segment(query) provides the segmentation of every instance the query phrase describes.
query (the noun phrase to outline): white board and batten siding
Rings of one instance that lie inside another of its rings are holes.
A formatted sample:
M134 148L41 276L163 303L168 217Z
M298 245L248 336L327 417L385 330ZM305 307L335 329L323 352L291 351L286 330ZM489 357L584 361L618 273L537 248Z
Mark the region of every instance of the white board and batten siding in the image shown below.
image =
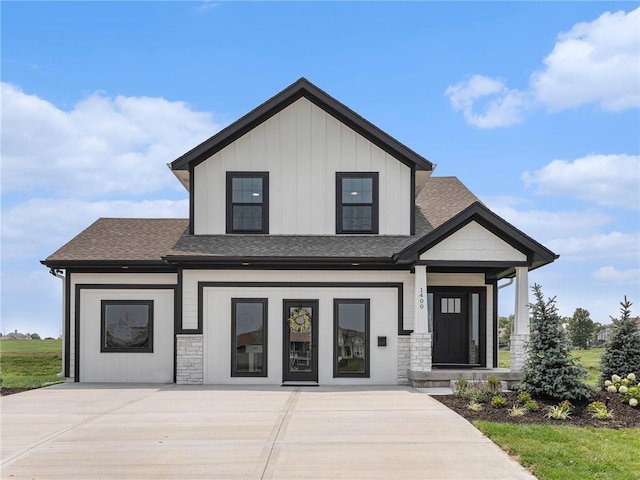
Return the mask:
M177 281L177 274L97 274L71 273L71 301L70 306L71 322L70 341L70 372L72 376L75 369L75 325L76 285L91 285L92 288L81 288L80 293L80 382L138 382L171 383L173 379L174 338L173 334L174 308L174 289L145 289L145 285L175 285ZM101 318L101 300L154 300L153 323L153 353L140 353L100 352ZM125 285L139 285L139 288L118 288L118 284Z
M405 324L410 322L413 315L413 276L407 272L367 272L295 271L207 271L185 270L183 274L183 328L197 328L197 298L198 282L221 282L270 283L265 286L215 286L203 288L204 376L204 383L258 383L279 384L282 380L283 331L284 325L283 300L307 299L319 301L318 333L319 381L323 384L395 384L397 380L398 294L397 288L382 285L392 283L403 283L403 308ZM231 298L268 298L268 377L232 377L230 372L231 352ZM333 300L340 299L370 299L370 378L333 378L333 333L334 323ZM353 283L355 286L305 286L303 283ZM387 347L377 347L377 336L387 336ZM277 286L278 281L290 283L294 278L301 286ZM376 287L357 285L373 282L381 285Z
M305 98L301 98L195 167L194 184L195 234L225 234L226 171L269 172L269 233L295 235L335 235L336 216L336 172L379 172L379 234L406 235L410 233L411 172L409 168Z

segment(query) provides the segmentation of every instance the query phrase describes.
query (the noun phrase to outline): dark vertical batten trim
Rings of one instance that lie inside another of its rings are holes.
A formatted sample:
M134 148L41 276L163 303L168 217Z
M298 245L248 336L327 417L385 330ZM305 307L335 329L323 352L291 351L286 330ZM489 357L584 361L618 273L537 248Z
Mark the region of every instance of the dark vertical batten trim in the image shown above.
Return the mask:
M70 377L70 351L71 313L71 273L67 269L65 279L65 295L63 300L64 304L64 329L63 333L64 349L64 356L65 354L63 373L65 377Z
M416 183L415 179L416 171L415 165L411 165L410 182L410 235L415 235L415 231L416 199L415 201L416 195L415 189L416 187Z
M80 313L80 301L81 285L76 285L75 292L75 303L75 312L74 335L74 382L80 382Z
M173 335L174 351L173 374L173 382L176 383L177 379L177 334L180 332L182 324L182 311L183 289L183 267L177 267L177 284L174 293L174 312Z
M194 189L195 181L195 177L194 173L195 167L189 164L189 225L188 230L190 235L194 235L195 228L194 224L195 224L195 188Z
M493 368L498 368L498 351L499 347L498 334L498 289L497 280L494 280L491 284L493 288L493 329L492 327L493 334Z

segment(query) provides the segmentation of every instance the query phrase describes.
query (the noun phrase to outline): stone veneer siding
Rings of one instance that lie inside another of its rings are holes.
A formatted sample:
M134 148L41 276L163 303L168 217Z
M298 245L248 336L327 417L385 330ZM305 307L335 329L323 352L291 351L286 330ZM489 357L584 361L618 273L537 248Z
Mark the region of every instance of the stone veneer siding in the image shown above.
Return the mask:
M203 384L203 334L189 334L187 335L177 335L176 360L176 384Z
M397 379L399 385L409 385L408 373L411 355L410 336L406 335L404 336L399 336L398 339Z
M530 334L512 334L510 340L511 344L510 349L510 367L511 371L522 371L526 358L526 346L530 339Z
M420 372L431 371L432 361L432 333L419 333L413 332L410 337L410 370L413 372Z

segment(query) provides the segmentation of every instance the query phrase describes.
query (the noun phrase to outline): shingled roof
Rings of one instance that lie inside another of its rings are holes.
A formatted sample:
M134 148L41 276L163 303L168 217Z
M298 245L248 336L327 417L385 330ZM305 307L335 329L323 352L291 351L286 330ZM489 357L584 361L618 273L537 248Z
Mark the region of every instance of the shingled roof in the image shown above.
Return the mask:
M420 207L416 211L416 235L188 235L188 219L147 219L101 218L42 262L46 265L63 267L81 263L92 264L124 264L128 262L144 264L163 264L183 261L223 262L230 259L335 259L392 261L393 255L410 246L442 224L478 200L456 177L431 177L417 198Z
M115 262L124 264L128 262L143 263L163 263L162 256L168 254L178 240L185 232L188 226L188 219L154 219L120 218L100 218L86 229L42 262L46 265L51 267L58 266L65 267L78 262L88 263Z

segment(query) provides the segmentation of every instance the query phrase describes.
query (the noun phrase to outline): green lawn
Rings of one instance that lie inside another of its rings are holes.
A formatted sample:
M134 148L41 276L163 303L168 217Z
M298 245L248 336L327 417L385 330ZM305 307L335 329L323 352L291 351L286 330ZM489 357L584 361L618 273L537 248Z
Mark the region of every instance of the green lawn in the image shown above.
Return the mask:
M605 348L592 348L594 349L582 350L574 350L570 353L587 369L589 376L586 383L595 387L600 375L599 366L600 358ZM510 364L510 352L507 350L499 350L498 364L500 368L509 368Z
M62 381L57 375L61 370L62 354L62 345L61 340L0 340L0 386L8 388L33 388L47 384Z
M623 429L617 430L602 428L582 428L567 426L520 425L479 421L475 423L480 430L532 472L540 480L585 480L589 479L628 480L635 477L640 471L640 429Z

